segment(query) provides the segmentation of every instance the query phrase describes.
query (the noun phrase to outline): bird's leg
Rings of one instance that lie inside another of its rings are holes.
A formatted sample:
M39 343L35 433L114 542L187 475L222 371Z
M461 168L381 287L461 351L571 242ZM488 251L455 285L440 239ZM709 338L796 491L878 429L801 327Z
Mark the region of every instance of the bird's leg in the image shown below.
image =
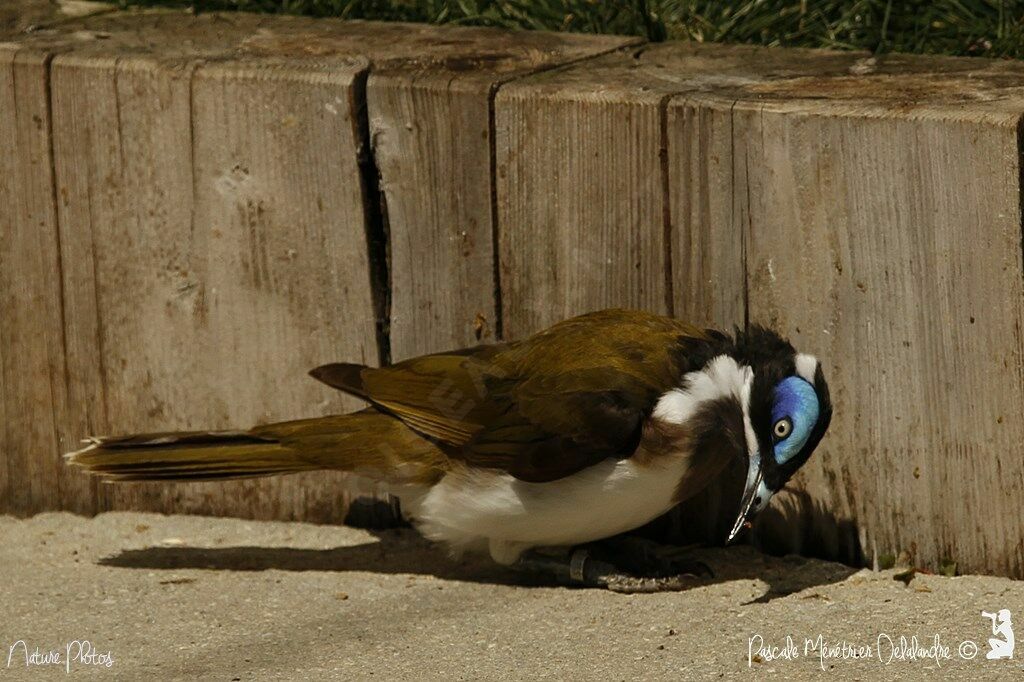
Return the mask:
M553 547L546 550L526 550L511 567L518 572L537 577L546 581L553 580L563 585L578 584L583 584L582 576L574 580L573 555L571 549L567 552L563 550L555 551Z
M693 546L676 546L664 545L648 539L631 535L620 535L602 540L594 544L592 552L596 558L609 562L639 577L656 578L679 576L687 576L694 579L704 577L713 579L714 575L708 565L692 557Z
M563 584L603 588L622 593L646 593L681 590L692 586L697 578L689 573L657 575L636 575L622 570L615 564L594 555L589 547L580 547L572 550L569 554L553 555L530 551L523 554L512 567L522 572L554 579Z

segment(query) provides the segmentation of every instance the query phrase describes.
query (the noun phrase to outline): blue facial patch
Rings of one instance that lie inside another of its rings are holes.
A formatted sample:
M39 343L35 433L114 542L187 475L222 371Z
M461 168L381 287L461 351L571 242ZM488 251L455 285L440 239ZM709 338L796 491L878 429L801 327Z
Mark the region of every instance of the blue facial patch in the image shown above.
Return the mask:
M789 419L791 426L789 434L775 443L774 454L776 461L781 464L787 461L799 452L804 447L819 416L819 405L816 393L812 385L800 377L792 376L780 382L775 389L775 400L772 411L772 421L773 425L783 419Z

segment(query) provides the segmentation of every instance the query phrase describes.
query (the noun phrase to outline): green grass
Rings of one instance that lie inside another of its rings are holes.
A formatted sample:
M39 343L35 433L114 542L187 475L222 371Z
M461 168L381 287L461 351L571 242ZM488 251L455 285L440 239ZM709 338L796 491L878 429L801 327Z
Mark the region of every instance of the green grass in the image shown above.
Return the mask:
M847 49L1003 57L1024 57L1024 0L913 0L899 3L892 0L693 0L539 0L534 2L501 0L144 0L121 0L122 5L191 7L198 11L238 10L355 18L566 31L641 35L656 41L671 39Z

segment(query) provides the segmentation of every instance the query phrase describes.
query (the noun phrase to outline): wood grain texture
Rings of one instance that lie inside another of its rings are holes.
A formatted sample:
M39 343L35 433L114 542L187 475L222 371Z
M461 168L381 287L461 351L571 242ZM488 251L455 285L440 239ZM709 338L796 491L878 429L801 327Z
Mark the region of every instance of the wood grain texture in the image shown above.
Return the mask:
M510 338L519 338L573 315L608 307L631 307L666 313L670 299L666 286L667 253L661 149L661 92L626 89L562 87L562 73L519 81L499 90L496 101L497 143L496 154L500 268L505 333Z
M857 562L907 552L916 564L933 568L953 559L961 570L1023 575L1021 525L991 510L1017 508L1024 502L1024 464L1019 456L1022 421L1005 416L1022 408L1019 131L1024 71L1017 65L982 61L895 57L801 73L795 62L786 78L764 77L753 60L745 83L732 82L669 102L685 118L694 107L732 132L712 146L717 156L731 155L732 172L707 179L733 202L707 203L719 236L742 234L750 322L768 324L790 335L798 347L818 354L825 364L837 409L828 438L788 491L780 496L757 525L754 541L772 550L816 554ZM682 151L704 142L683 126L674 144ZM702 520L720 534L727 509ZM702 192L687 192L690 205L703 203ZM724 480L722 488L738 493L737 481ZM692 186L672 178L672 189Z
M242 63L220 63L201 67L194 80L193 117L197 225L208 226L207 315L214 333L207 343L211 364L209 393L224 410L225 423L263 422L351 411L363 403L317 384L305 374L311 367L338 359L376 365L378 356L357 153L354 80L366 69L366 62L326 59L321 64L247 60ZM260 481L256 498L274 502L265 512L266 517L341 521L344 507L340 474L320 473ZM235 501L217 491L221 514L234 510Z
M323 388L304 375L308 368L340 357L359 362L377 361L352 113L352 81L366 66L336 61L293 68L264 60L208 65L127 57L86 57L58 55L53 64L55 131L66 283L68 360L76 404L88 408L90 432L111 433L174 428L221 428L353 409L359 404ZM106 507L339 521L345 508L338 478L327 474L226 484L107 486ZM82 108L86 91L92 106Z
M696 324L742 325L742 263L737 257L738 230L717 224L717 210L732 210L734 197L714 184L731 179L729 119L695 106L688 109L667 106L671 98L733 89L755 77L763 79L843 69L864 55L803 50L787 53L746 46L700 46L681 42L623 50L556 71L525 78L502 88L496 97L496 180L503 311L507 336L519 337L575 314L610 306L636 307L683 316Z
M390 23L315 21L293 17L260 17L242 14L187 16L149 12L137 17L112 16L80 24L75 34L113 36L121 50L148 51L161 34L187 34L191 49L199 56L216 49L245 58L359 57L370 61L372 72L366 85L367 139L373 147L370 172L379 175L381 197L367 197L367 202L385 201L389 249L392 299L389 341L394 358L495 340L498 327L495 293L491 171L491 100L497 86L526 75L639 42L633 38L582 36L540 32L514 33L485 28L459 28Z
M501 85L529 73L619 48L633 41L621 37L577 41L553 34L536 33L516 34L476 30L443 61L436 63L387 64L371 74L367 87L367 102L374 154L380 174L390 234L391 310L391 346L393 359L496 341L499 325L495 283L491 124L492 94Z
M987 120L848 116L828 106L793 109L785 104L738 106L736 125L749 140L745 161L750 168L750 308L752 320L789 330L797 343L822 356L838 407L828 441L804 472L802 484L812 499L837 517L856 519L868 558L905 551L926 567L953 559L965 571L989 570L1011 575L1024 574L1024 536L1019 520L999 512L1024 505L1022 359L1022 299L1017 116L993 116Z
M27 513L56 508L88 509L92 507L95 486L73 482L63 474L59 452L66 443L65 369L62 333L59 241L54 203L49 126L50 117L46 80L48 55L0 47L0 143L0 265L0 453L4 454L0 471L0 513Z
M415 355L495 341L496 319L491 211L489 105L487 90L463 92L449 88L450 79L422 78L392 74L388 77L372 76L367 91L375 157L380 174L390 236L390 326L392 359L397 361Z
M427 96L445 100L435 127L418 133L432 151L389 168L388 179L408 173L451 184L438 195L441 214L429 226L415 210L395 225L396 253L405 263L429 255L449 268L420 268L406 293L419 306L443 308L461 291L474 313L460 325L441 319L431 337L422 326L396 336L406 349L462 345L483 328L494 329L494 295L489 186L489 99L496 82L626 44L628 39L534 33L520 39L493 29L461 29L232 14L195 16L153 11L74 21L17 40L41 56L43 67L33 76L45 102L47 79L53 96L56 180L63 245L66 354L71 412L58 418L74 439L89 434L172 428L213 428L351 409L359 404L312 382L304 372L320 362L344 360L377 364L379 352L367 249L367 178L358 165L369 154L365 98L369 63L394 75L415 70ZM345 508L338 477L319 476L228 485L102 487L100 499L68 492L76 509L132 508L339 521ZM431 243L432 226L450 223L480 241L468 259L441 234ZM468 159L455 179L422 167L447 148L448 159ZM34 489L17 500L20 509L60 506ZM399 213L426 195L391 194ZM463 145L462 128L477 126L480 144ZM50 473L31 476L39 487L54 486ZM56 54L50 74L44 66ZM434 138L447 125L448 136Z
M389 280L388 341L392 360L495 340L499 326L495 289L491 119L493 93L503 84L533 73L599 55L638 42L636 38L574 35L544 32L511 32L479 27L440 27L419 24L315 21L291 17L257 22L245 15L224 15L241 37L234 39L240 54L262 56L346 56L366 59L372 64L365 91L369 172L378 176L380 197L366 197L369 202L382 202L385 225L375 226L388 235ZM214 30L204 23L202 31Z
M1021 528L1014 518L991 510L1020 508L1024 479L1019 416L1022 387L1019 126L1024 103L1024 69L1013 63L937 58L888 57L721 46L664 45L518 81L498 95L498 195L507 329L513 337L583 309L611 304L645 305L637 293L655 278L627 269L628 244L661 241L671 258L660 262L649 245L649 261L672 267L666 290L678 315L726 328L748 320L773 326L825 361L838 411L828 438L808 467L760 520L753 541L769 549L869 562L906 551L918 565L934 568L951 559L962 569L1024 575ZM669 539L720 537L734 511L742 470L664 519L656 530ZM618 143L650 160L655 150L629 137L634 125L650 140L658 113L664 117L664 192L637 180L628 154L614 155ZM633 200L640 206L616 240L606 236ZM667 197L667 222L636 220ZM594 249L605 258L578 267L576 259ZM630 176L626 193L615 185L616 173ZM603 118L618 123L614 130L593 124ZM576 223L598 231L590 241Z
M744 227L748 219L745 213L746 169L735 164L731 102L695 94L674 97L666 112L667 183L672 221L670 241L673 282L673 311L675 315L694 324L729 330L744 325L745 315Z

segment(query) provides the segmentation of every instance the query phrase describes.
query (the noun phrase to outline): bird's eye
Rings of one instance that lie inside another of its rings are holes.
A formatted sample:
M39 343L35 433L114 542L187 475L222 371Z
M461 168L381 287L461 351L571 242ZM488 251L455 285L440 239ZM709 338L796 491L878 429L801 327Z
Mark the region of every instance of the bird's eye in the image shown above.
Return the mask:
M782 440L789 436L792 430L792 421L787 417L776 421L773 427L773 433L777 440Z

